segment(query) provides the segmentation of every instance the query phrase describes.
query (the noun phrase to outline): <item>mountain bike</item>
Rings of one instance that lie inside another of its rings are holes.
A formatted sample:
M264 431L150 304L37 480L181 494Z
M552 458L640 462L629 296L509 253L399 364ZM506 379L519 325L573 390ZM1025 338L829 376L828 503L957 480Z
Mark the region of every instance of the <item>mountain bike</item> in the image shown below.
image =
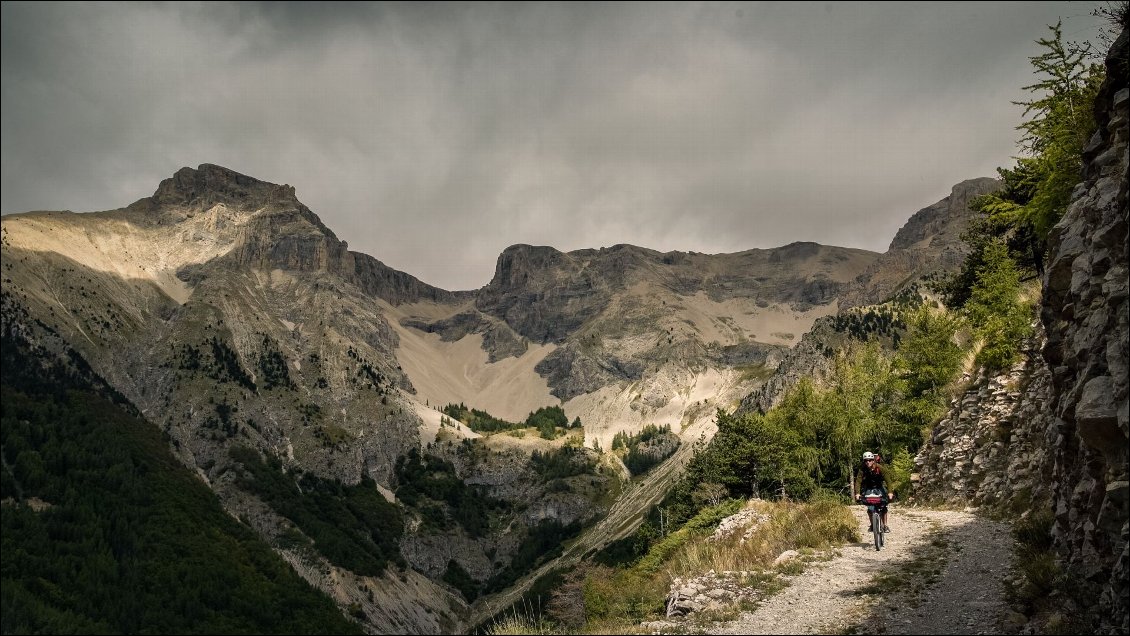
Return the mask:
M884 534L882 530L882 515L887 512L888 506L888 501L881 490L877 489L869 489L862 492L861 503L867 506L867 513L870 521L873 538L873 542L876 550L881 550L884 544Z

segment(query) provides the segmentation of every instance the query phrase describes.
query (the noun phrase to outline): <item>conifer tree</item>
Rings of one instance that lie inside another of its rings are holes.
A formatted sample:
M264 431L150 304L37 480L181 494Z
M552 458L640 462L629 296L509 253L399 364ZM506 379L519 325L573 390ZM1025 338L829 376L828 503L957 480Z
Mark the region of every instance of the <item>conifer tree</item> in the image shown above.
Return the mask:
M1096 127L1091 107L1105 73L1103 65L1087 61L1093 57L1089 45L1073 45L1063 41L1061 25L1049 26L1053 36L1036 41L1046 52L1029 58L1040 80L1023 88L1036 94L1033 99L1014 103L1025 108L1023 116L1032 118L1019 125L1022 135L1018 143L1021 154L1014 169L997 169L1005 184L1001 191L977 199L971 205L994 220L973 228L1008 240L1015 254L1027 252L1020 260L1031 264L1037 275L1042 275L1048 233L1066 210L1073 189L1082 179L1082 152Z

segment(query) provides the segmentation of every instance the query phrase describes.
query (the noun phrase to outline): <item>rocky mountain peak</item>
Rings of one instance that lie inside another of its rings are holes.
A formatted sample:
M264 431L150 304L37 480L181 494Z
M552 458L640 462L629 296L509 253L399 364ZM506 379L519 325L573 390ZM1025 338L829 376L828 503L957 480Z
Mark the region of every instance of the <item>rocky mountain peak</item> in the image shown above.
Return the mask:
M977 213L968 207L975 197L993 192L1001 187L1001 182L995 178L982 177L963 181L953 186L950 195L933 204L914 213L896 234L887 252L878 258L855 282L841 300L841 308L875 304L887 300L908 283L931 274L953 272L960 268L968 249L961 237Z
M950 195L937 203L923 209L912 215L894 237L889 247L891 251L911 248L925 239L930 238L931 242L942 241L949 243L960 239L960 235L975 214L969 207L969 203L976 197L1000 189L1001 183L998 179L982 177L963 181L953 186Z
M510 286L524 282L523 277L534 271L543 270L557 266L564 259L565 255L557 249L547 246L537 246L525 244L516 244L505 249L497 258L495 275L490 284L492 286Z
M226 258L213 261L210 267L254 269L334 273L346 281L357 285L366 293L396 304L422 299L452 301L463 296L430 286L409 275L390 268L369 255L349 251L347 243L338 239L319 217L298 199L294 187L260 180L219 165L205 163L195 169L184 167L160 183L153 196L139 200L124 211L131 220L147 226L173 226L176 232L187 232L193 243L212 245L205 260L189 259L190 267L178 269L177 276L194 284L206 275L202 267L206 262L222 255Z
M302 205L297 201L293 186L272 184L215 164L202 164L196 169L186 167L179 169L173 176L162 181L152 197L153 201L159 205L187 206L196 204L204 208L220 203L242 207L276 201Z
M233 230L239 227L256 230L269 235L276 235L281 227L286 233L323 237L336 242L337 238L319 217L297 199L294 187L287 184L280 185L260 180L219 165L205 163L194 169L185 167L162 181L152 196L138 201L127 208L136 215L134 220L161 225L179 224L189 219L199 220L202 214L210 218L215 217L210 223L218 229L225 226Z

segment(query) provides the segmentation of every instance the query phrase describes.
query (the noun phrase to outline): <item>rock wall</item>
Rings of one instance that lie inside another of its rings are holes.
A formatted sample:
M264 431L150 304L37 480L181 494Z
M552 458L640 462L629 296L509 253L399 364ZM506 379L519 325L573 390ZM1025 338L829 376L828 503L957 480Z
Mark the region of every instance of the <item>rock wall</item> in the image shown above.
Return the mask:
M920 477L914 497L928 501L995 507L1020 513L1037 505L1048 505L1051 495L1050 485L1054 451L1054 419L1048 409L1051 383L1050 371L1040 355L1044 340L1041 333L1026 345L1024 359L1003 374L980 373L974 377L966 377L967 389L951 402L948 413L935 427L930 441L923 446L916 460Z
M1094 106L1098 129L1084 152L1084 182L1077 187L1073 201L1051 236L1042 315L1048 338L1043 354L1052 370L1053 394L1050 406L1055 418L1055 457L1052 486L1056 516L1054 532L1057 547L1068 570L1096 600L1096 631L1103 633L1127 633L1128 558L1128 501L1130 497L1130 475L1127 470L1128 414L1128 253L1127 185L1130 90L1128 86L1127 31L1122 32L1107 58L1107 76Z

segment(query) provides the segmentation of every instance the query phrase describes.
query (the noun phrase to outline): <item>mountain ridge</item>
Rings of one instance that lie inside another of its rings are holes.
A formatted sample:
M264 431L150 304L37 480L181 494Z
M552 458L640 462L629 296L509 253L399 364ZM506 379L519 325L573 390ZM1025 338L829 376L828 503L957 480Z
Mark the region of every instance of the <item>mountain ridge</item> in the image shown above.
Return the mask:
M213 164L179 170L148 196L122 209L84 214L40 212L3 217L4 282L36 318L50 324L169 436L176 455L219 495L231 514L247 516L262 535L277 543L287 522L240 486L230 450L235 445L251 447L286 470L352 486L370 478L390 497L404 483L396 463L413 449L440 448L461 480L488 471L487 493L522 507L537 499L539 511L474 539L458 527L438 530L411 522L401 546L412 567L433 577L416 583L423 604L456 623L461 612L440 590L453 562L475 589L513 573L507 554L537 537L537 525L548 519L564 525L600 517L608 504L588 499L592 484L549 493L534 485L521 457L558 448L564 442L479 435L436 414L438 405L461 402L515 422L544 405L560 404L569 419L584 422L579 444L610 449L614 435L639 431L646 425L668 426L687 443L712 436L712 417L760 384L817 319L837 313L841 296L881 255L801 241L777 248L713 255L621 245L561 252L549 246L513 245L502 252L492 281L477 291L448 292L388 267L371 256L351 251L286 185L271 184ZM355 598L369 582L344 570L326 577L323 564L285 553L306 579L338 598ZM464 458L446 444L463 440L487 454ZM632 511L622 509L618 534L631 527ZM681 451L663 472L669 474L690 455ZM374 624L391 619L365 603Z
M523 360L532 343L550 347L532 366L556 399L568 402L616 384L643 382L652 388L635 393L625 410L639 426L664 408L685 383L712 368L756 368L755 376L766 375L818 318L834 314L883 270L876 265L889 255L799 241L784 246L713 255L676 251L663 252L627 244L562 252L553 247L516 244L501 251L492 281L476 291L449 292L389 267L369 255L353 252L297 197L293 186L268 183L212 163L183 169L161 182L153 194L119 210L82 215L38 212L4 217L9 251L21 245L68 254L68 241L49 236L70 229L70 238L89 247L75 253L83 263L103 272L148 279L181 308L206 279L254 278L248 285L233 279L222 285L302 289L302 293L329 292L321 302L330 304L343 283L398 310L369 308L375 330L361 328L382 363L382 376L428 403L473 395L484 387L473 382L457 392L434 390L420 394L398 358L403 338L414 333L438 333L442 344L478 333L488 366L506 359ZM937 208L931 225L917 233L932 232L956 208L945 199L912 217L892 242L892 251L925 210ZM151 298L126 311L136 323L145 322L143 307L163 304ZM46 224L21 241L6 229L20 225ZM299 325L293 306L278 317L287 325ZM247 350L253 334L243 329L237 350ZM277 292L265 290L250 301L260 306ZM682 415L671 414L665 424L686 425ZM592 414L594 406L577 403L576 411ZM147 238L171 229L163 243ZM315 277L295 288L295 275ZM610 427L598 439L605 444L614 432ZM119 283L117 297L130 296ZM177 312L172 304L158 312ZM274 340L294 338L282 332ZM220 292L230 305L231 292Z

